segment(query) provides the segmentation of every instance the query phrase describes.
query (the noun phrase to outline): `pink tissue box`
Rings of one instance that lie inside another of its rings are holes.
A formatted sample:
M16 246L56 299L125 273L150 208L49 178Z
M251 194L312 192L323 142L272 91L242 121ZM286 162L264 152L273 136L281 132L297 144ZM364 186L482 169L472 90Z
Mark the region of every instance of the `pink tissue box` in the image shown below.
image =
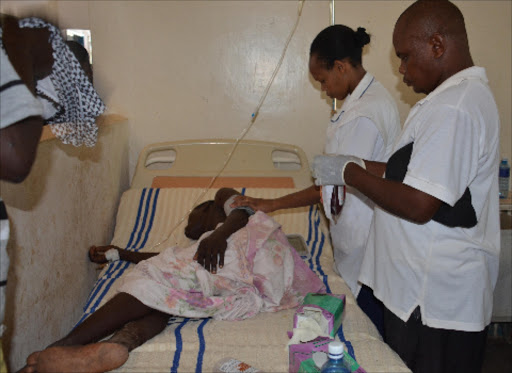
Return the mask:
M305 298L302 305L295 311L293 327L296 328L298 324L298 320L304 312L304 307L317 308L321 310L323 316L327 321L329 337L318 337L312 341L296 344L289 345L289 373L304 372L312 373L320 372L320 368L317 367L313 359L313 354L317 352L327 354L328 350L328 344L333 341L340 326L345 303L345 295L319 294L313 294L309 293ZM352 372L366 373L353 358L345 350L345 362ZM290 331L289 335L290 339L292 335Z

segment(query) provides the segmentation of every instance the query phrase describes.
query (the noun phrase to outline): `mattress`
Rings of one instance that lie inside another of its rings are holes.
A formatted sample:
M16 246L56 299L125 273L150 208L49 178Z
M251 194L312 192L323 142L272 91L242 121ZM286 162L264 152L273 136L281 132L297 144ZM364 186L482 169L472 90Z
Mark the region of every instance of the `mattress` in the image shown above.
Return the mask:
M170 317L168 325L164 331L130 353L128 361L114 372L210 372L217 361L226 357L233 357L266 372L288 372L287 332L292 330L294 309L272 313L260 313L254 318L241 321L226 321ZM348 287L341 277L334 272L332 248L329 241L328 227L319 207L315 206L284 210L269 214L280 224L286 234L303 236L309 252L303 259L322 280L331 294L346 294L346 306L337 338L345 342L348 351L367 372L410 372L403 362L382 340L375 327L358 306ZM190 245L190 240L183 235L187 214L193 206L214 196L216 188L132 188L123 194L117 214L115 232L111 243L128 250L158 252L173 245ZM115 294L119 278L134 265L119 260L103 268L86 304L80 322L102 305ZM242 194L256 197L273 198L297 191L296 188L242 188L237 188Z

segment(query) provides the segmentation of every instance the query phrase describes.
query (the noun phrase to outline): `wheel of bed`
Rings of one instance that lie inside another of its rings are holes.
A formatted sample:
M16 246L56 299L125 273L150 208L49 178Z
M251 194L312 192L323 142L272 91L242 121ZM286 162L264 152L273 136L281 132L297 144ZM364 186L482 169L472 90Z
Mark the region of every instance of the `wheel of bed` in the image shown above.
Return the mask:
M129 250L158 252L170 246L188 245L191 241L183 235L187 212L196 204L212 198L219 187L232 187L244 194L256 197L273 198L297 191L312 184L306 157L301 149L291 145L254 141L241 141L233 152L234 140L199 140L195 141L161 143L148 146L141 153L131 188L123 194L120 202L112 244ZM273 313L260 313L253 318L240 321L227 321L170 317L166 330L131 352L128 361L115 372L210 372L217 361L225 357L233 357L265 372L287 372L289 368L287 345L293 325L294 308ZM329 293L346 295L346 303L337 337L344 342L349 353L367 372L411 372L398 356L384 343L375 327L358 306L348 287L340 276L334 272L332 248L329 241L328 225L318 205L269 213L281 226L292 242L305 242L307 253L302 252L301 257L324 283ZM123 261L115 261L103 268L84 308L84 313L78 324L114 295L120 278L134 265ZM206 189L232 151L231 159L213 185Z

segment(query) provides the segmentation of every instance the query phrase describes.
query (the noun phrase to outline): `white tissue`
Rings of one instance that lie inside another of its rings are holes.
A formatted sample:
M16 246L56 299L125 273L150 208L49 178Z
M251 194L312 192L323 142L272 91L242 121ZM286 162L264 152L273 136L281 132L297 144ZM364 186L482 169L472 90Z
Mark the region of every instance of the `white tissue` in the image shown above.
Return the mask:
M109 249L109 250L105 252L105 258L110 262L117 261L121 258L117 249Z
M313 352L312 357L313 360L316 366L316 367L320 369L328 359L328 354L324 352L316 351L317 352Z
M296 326L293 330L293 335L288 344L288 346L292 344L298 344L302 342L309 342L320 336L325 337L330 337L328 324L328 320L323 315L321 309L310 307L304 307L303 309L304 313L296 315L297 319Z

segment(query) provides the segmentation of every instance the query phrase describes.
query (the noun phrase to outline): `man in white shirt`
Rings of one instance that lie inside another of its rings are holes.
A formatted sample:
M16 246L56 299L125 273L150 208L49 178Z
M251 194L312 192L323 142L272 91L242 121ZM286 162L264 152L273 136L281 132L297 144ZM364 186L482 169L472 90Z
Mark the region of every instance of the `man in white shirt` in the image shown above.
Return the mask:
M393 36L395 51L401 62L399 70L405 83L416 91L428 95L413 106L387 165L346 156L316 158L313 166L317 184L339 183L354 187L374 201L377 206L359 281L370 287L385 306L385 339L414 372L481 372L487 329L491 319L493 290L497 279L499 252L499 210L497 176L498 171L499 123L498 111L483 68L475 67L471 58L463 16L458 8L450 2L418 1L409 7L397 21Z

